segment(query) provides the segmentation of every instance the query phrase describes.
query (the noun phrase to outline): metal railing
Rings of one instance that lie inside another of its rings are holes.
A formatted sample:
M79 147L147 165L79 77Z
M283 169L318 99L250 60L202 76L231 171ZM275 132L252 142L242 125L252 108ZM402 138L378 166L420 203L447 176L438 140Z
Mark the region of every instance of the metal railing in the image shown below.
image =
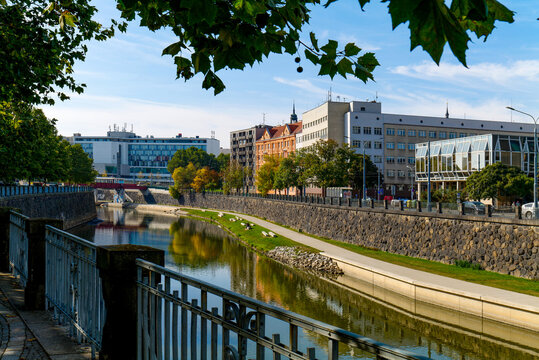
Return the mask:
M101 348L102 332L105 319L105 306L102 294L101 280L96 265L96 245L92 243L51 226L47 225L45 238L46 278L45 286L46 308L53 311L54 317L59 323L69 325L70 335L80 342L89 342L92 348L92 357L95 357L95 350Z
M29 219L29 217L19 213L12 211L10 213L9 248L9 267L13 276L17 277L22 287L25 287L28 279L28 235L26 229L26 223Z
M92 187L84 186L44 186L35 185L31 186L0 186L0 197L5 197L25 195L39 194L46 193L68 193L81 192L92 191L93 189Z
M137 300L138 314L137 337L137 359L175 359L192 359L220 359L233 360L256 359L261 360L265 358L303 360L321 358L337 360L345 347L339 350L339 344L346 344L349 348L345 350L347 355L361 351L373 354L379 359L428 359L421 356L383 344L379 342L273 306L166 269L147 261L137 259ZM327 354L316 354L316 348L306 344L314 341L304 341L304 337L315 338L314 342L322 344L318 348L327 348ZM286 333L265 334L271 323L273 329L280 329Z

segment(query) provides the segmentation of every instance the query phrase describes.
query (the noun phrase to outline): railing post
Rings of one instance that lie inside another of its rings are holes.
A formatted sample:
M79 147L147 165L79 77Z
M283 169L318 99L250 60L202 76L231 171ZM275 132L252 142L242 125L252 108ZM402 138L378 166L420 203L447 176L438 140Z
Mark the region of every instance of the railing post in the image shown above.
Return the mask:
M438 214L442 214L442 204L441 202L437 202L437 212Z
M493 210L492 205L487 205L486 210L486 216L488 217L492 217Z
M45 230L46 225L50 225L59 229L63 229L63 221L56 219L28 219L26 222L26 231L28 238L28 277L24 293L25 303L26 310L45 310L45 285L46 265L45 246L46 242L45 237Z
M0 208L0 272L9 272L9 242L10 216L10 212L13 208Z
M402 211L404 210L404 203L401 199L399 202L399 210Z
M461 202L459 205L459 214L461 215L465 215L465 208L464 203Z
M110 245L108 246L98 246L97 251L97 257L96 262L102 282L103 297L105 302L106 316L103 332L102 345L99 355L100 359L109 360L125 359L130 360L136 359L137 349L137 270L135 260L139 258L164 266L164 251L147 246L129 245Z
M386 209L387 211L389 204L389 200L385 199L383 200L384 202L384 209Z
M518 219L522 219L522 206L520 205L515 207L515 218Z
M417 212L422 212L421 201L419 200L417 200L416 204L416 208Z

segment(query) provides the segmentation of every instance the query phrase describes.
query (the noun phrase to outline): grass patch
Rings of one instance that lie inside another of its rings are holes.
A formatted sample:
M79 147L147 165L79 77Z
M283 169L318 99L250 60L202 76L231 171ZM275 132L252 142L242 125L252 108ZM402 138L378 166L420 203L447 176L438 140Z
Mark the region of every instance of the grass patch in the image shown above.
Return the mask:
M272 222L275 224L334 245L356 253L390 263L418 270L474 283L506 290L517 292L534 296L539 296L539 281L520 278L509 275L481 270L480 264L473 264L466 261L459 260L455 261L455 265L446 264L439 262L390 253L375 249L360 246L306 233L303 231L299 231L290 227Z
M248 224L248 221L241 218L241 215L237 215L240 219L234 222L229 219L237 217L234 215L225 214L221 217L218 216L218 212L197 210L193 209L183 208L181 209L196 218L200 218L209 221L220 224L224 228L235 234L241 241L258 250L264 251L268 251L280 246L296 247L309 252L320 252L315 249L296 242L288 238L278 235L274 238L270 237L264 237L262 231L269 232L271 231L256 224L250 230L246 230L245 227L240 224L243 222Z

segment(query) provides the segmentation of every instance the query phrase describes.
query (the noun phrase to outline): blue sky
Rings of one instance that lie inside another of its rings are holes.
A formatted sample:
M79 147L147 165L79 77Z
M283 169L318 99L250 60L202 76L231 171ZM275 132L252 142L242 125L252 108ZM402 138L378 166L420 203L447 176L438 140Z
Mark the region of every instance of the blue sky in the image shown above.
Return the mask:
M459 64L447 47L439 67L420 47L410 52L409 29L403 24L393 32L386 5L375 0L362 11L356 1L340 0L326 9L319 7L313 10L311 24L305 28L304 39L310 30L316 32L321 40L334 39L344 43L352 41L365 50L375 52L381 66L374 71L375 82L364 83L356 79L318 77L316 68L309 62L302 59L303 73L297 73L293 55L273 55L265 61L243 71L222 71L218 73L228 88L217 96L201 88L202 77L198 76L187 82L175 79L175 68L170 56L161 57L161 50L175 40L168 30L154 33L138 27L138 22L131 23L127 31L106 42L90 42L86 61L75 66L75 78L88 85L86 91L69 100L44 109L48 116L57 118L59 133L66 136L78 132L87 135L104 135L110 125L127 123L138 135L171 136L181 133L185 136L198 135L209 138L212 129L225 148L229 146L229 132L261 123L265 112L266 124L279 124L288 120L294 100L299 114L325 102L330 86L335 100L338 95L341 100L373 100L377 93L384 112L443 117L447 100L451 116L504 121L511 121L511 116L505 106L510 105L539 116L539 20L539 12L535 2L524 0L501 2L516 12L514 24L500 23L486 42L474 38L467 55L468 69ZM99 19L106 24L111 17L119 17L112 1L99 0L92 3L100 10ZM514 113L513 121L532 121Z

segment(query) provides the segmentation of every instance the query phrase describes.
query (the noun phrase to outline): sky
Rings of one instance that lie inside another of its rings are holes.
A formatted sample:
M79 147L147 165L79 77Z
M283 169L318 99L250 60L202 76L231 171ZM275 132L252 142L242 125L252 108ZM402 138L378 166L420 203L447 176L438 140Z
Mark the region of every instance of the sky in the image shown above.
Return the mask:
M439 67L421 47L410 52L409 30L406 23L393 31L386 4L374 1L362 10L356 1L340 0L325 9L320 5L312 10L310 24L304 28L303 39L307 40L310 31L315 31L321 44L331 38L343 43L354 42L365 51L374 51L381 65L374 72L375 81L366 83L354 78L317 76L318 69L307 60L302 59L303 73L297 73L294 57L288 54L272 55L261 63L242 70L223 70L217 73L228 88L217 96L201 87L203 77L199 75L188 81L176 80L176 70L171 56L161 56L162 49L176 41L171 31L152 32L138 26L138 21L131 22L126 33L119 33L107 42L90 42L86 60L75 65L75 79L87 86L83 94L75 94L68 100L43 109L48 116L56 118L59 133L67 137L79 132L83 135L104 136L112 124L132 126L137 135L171 137L176 135L210 137L213 130L224 148L229 147L229 132L262 123L277 125L288 122L294 101L298 115L324 103L331 88L333 100L379 100L382 104L382 112L429 116L444 116L447 101L451 117L531 122L530 117L512 113L504 107L511 106L539 117L539 8L530 0L500 1L516 13L513 24L499 23L486 42L473 36L467 54L468 69L461 65L452 54L447 45ZM91 1L99 10L98 21L108 25L110 18L120 18L112 0Z

